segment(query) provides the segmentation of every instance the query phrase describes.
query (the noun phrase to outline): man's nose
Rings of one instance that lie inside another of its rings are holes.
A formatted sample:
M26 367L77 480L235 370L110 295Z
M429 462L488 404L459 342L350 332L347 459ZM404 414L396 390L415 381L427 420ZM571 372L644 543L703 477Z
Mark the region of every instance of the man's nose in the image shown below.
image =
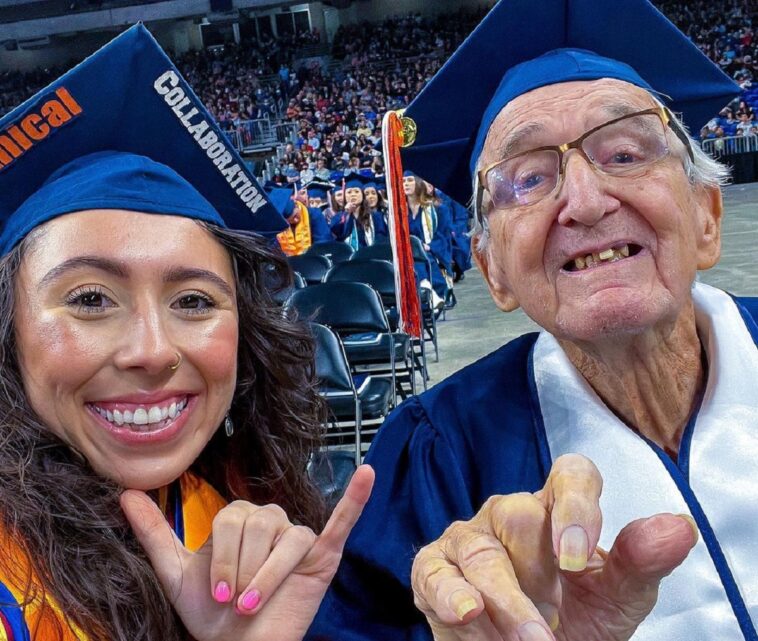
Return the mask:
M564 161L565 165L562 185L557 197L560 204L558 219L559 224L567 226L576 223L591 227L601 220L606 214L616 210L620 207L620 201L608 193L604 179L583 154L575 150L570 150Z

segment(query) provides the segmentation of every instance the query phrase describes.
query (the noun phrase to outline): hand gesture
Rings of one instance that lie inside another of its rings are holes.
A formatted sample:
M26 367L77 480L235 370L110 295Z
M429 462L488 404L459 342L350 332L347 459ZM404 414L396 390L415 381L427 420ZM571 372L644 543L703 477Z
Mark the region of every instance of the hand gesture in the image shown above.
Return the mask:
M196 553L188 551L177 538L157 505L143 492L129 489L122 494L121 505L138 539L145 550L168 597L192 637L198 641L270 641L300 641L310 624L340 561L345 541L369 497L374 477L373 470L366 465L359 467L321 534L317 536L308 528L291 524L280 507L273 505L259 507L243 501L235 501L220 511L213 521L211 537Z
M602 521L599 503L603 480L593 463L580 455L569 454L556 459L544 488L535 494L524 493L491 497L471 521L453 523L438 540L420 550L413 564L412 581L417 606L425 614L437 641L626 641L655 606L660 581L680 565L697 541L697 530L691 517L662 514L634 521L622 529L609 553L597 547Z

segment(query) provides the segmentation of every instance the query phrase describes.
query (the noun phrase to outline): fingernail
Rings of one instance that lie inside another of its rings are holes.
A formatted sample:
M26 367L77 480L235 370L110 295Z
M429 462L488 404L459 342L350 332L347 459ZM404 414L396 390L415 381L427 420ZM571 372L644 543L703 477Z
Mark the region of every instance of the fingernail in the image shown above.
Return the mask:
M545 602L541 602L535 604L541 615L552 631L556 630L559 624L559 612L557 607L550 603Z
M582 527L574 525L566 528L562 534L560 539L559 550L559 565L561 570L574 571L580 571L585 569L588 561L588 538L586 533Z
M518 630L519 641L554 641L552 636L539 622L531 621L520 626Z
M449 606L455 613L458 619L462 621L468 613L477 608L478 605L475 599L465 591L459 590L452 593L448 602Z
M685 520L689 524L693 531L695 535L695 541L699 540L700 533L696 523L693 517L688 514L677 514L677 516Z
M224 581L220 581L216 586L214 593L214 599L219 603L224 603L228 602L231 596L231 591L229 585Z
M249 611L254 609L259 603L261 598L261 593L257 590L252 590L243 595L241 601L241 605L243 609Z

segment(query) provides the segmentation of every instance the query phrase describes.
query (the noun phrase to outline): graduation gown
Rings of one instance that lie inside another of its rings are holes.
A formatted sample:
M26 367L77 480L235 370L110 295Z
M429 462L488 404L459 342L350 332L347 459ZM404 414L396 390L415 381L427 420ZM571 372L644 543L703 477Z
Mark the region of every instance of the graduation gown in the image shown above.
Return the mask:
M436 222L430 233L424 229L424 215L423 208L420 208L416 218L409 210L409 233L417 237L429 247L431 274L427 276L418 273L419 279L428 278L437 294L444 299L447 293L448 286L442 270L452 276L451 262L452 258L451 228L451 211L442 204L434 209L434 214L431 219Z
M417 549L438 538L455 519L470 520L490 495L537 491L543 486L554 459L567 452L582 452L596 463L605 481L601 504L604 520L600 545L609 549L619 530L631 520L661 512L688 513L694 517L702 536L684 563L662 582L658 604L634 635L634 641L702 641L755 639L758 620L758 505L754 497L758 483L758 389L754 386L758 371L758 299L734 299L714 288L699 284L693 288L699 332L709 360L708 380L701 404L686 428L677 461L618 421L573 367L554 338L546 332L522 336L394 410L377 435L366 459L378 473L371 499L349 539L341 565L308 637L309 641L431 640L431 634L422 615L414 608L410 585L411 564Z
M373 237L370 242L363 227L356 227L356 221L355 217L344 212L340 213L332 220L331 229L331 234L335 240L348 242L355 229L356 231L358 247L363 247L379 243L387 242L389 238L389 232L387 223L381 211L376 210L372 212L372 220L374 231Z
M439 190L436 191L444 205L448 207L451 213L451 259L453 268L462 273L471 268L471 239L468 235L469 227L469 211L464 207Z
M33 598L23 606L29 568L17 544L4 532L0 531L0 553L6 558L14 559L12 576L0 573L0 641L28 641L32 632L36 631L35 639L42 641L87 641L88 636L63 614L62 609L50 594L43 595L38 580L33 576L31 582ZM160 490L158 500L177 536L189 550L196 551L204 544L211 532L213 518L227 503L210 485L188 471L171 485Z

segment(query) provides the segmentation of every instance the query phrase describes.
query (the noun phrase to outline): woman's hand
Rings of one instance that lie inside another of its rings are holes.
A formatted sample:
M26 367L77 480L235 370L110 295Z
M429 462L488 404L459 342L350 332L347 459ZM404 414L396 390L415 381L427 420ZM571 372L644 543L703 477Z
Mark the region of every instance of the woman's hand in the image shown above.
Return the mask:
M524 493L491 497L471 521L453 523L438 540L420 550L413 564L412 581L417 606L425 614L437 641L554 641L627 641L657 602L659 582L682 562L697 541L697 532L691 518L664 514L634 521L622 529L609 553L597 547L602 522L599 501L603 481L595 465L581 455L566 455L556 460L544 488L535 494Z
M128 489L122 494L121 505L136 535L146 552L167 595L192 637L200 641L269 641L300 641L312 621L328 586L337 569L345 542L369 497L374 477L373 469L366 465L359 467L321 534L317 536L308 528L292 525L280 507L271 505L261 507L242 501L236 501L220 511L213 522L212 535L195 554L186 549L177 538L157 505L143 492Z

